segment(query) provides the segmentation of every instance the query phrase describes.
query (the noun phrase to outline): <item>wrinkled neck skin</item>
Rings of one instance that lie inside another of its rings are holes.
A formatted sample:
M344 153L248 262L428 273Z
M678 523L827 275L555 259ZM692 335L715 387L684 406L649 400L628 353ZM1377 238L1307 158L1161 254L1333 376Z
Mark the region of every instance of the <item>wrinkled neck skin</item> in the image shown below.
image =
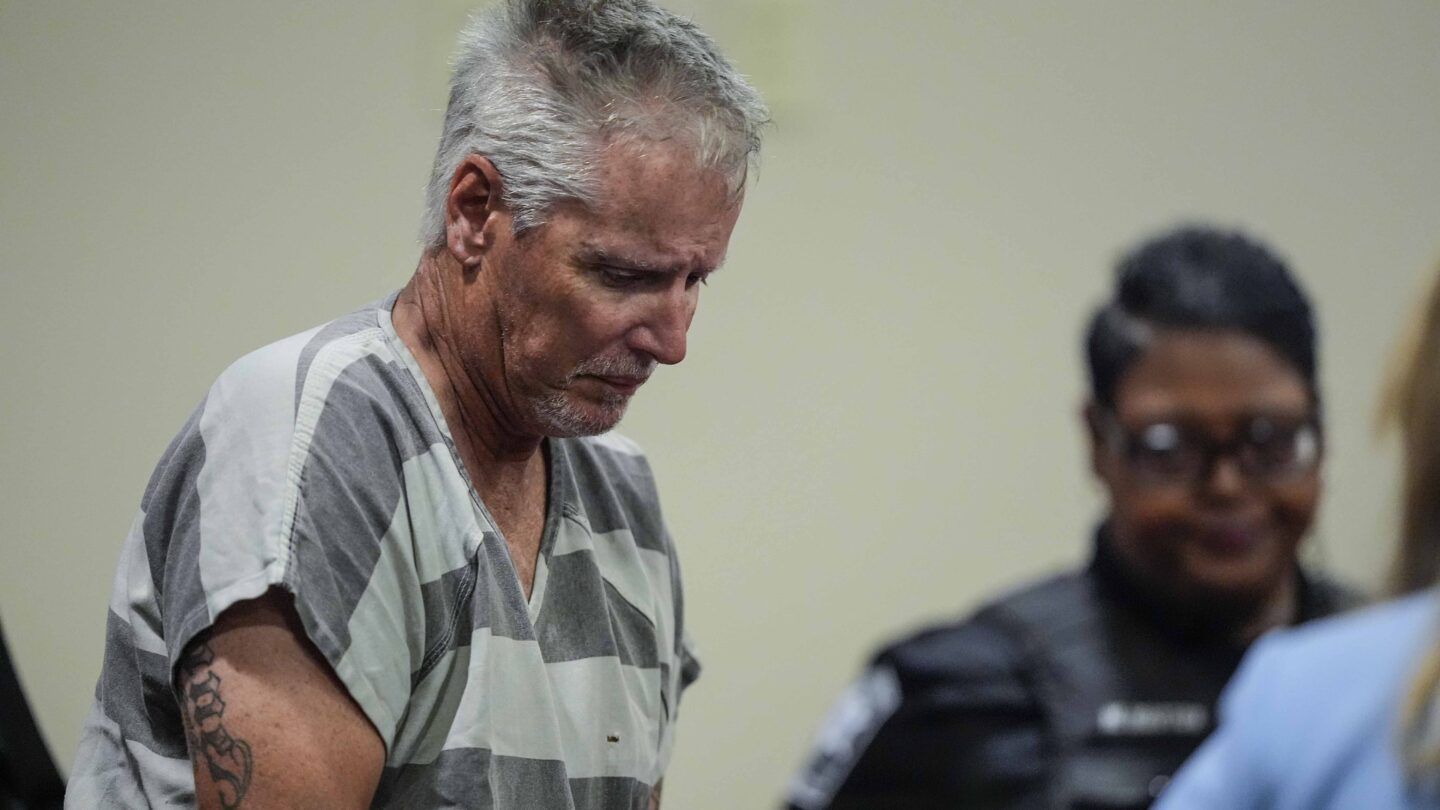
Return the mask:
M448 253L441 251L423 256L414 276L397 297L391 316L397 333L416 359L435 395L471 484L506 541L519 584L528 600L532 591L547 507L547 461L541 433L523 427L503 385L503 347L498 319L482 286L487 280L466 270ZM463 313L466 322L457 324L457 313Z
M478 279L466 279L468 271L443 249L423 256L413 277L401 291L394 305L393 320L397 333L415 357L437 397L458 447L467 464L478 465L486 480L508 468L526 468L539 461L543 436L524 427L513 415L518 412L503 389L501 369L503 357L499 323L490 310L481 311L465 328L470 330L469 363L456 336L461 326L455 323L453 303L463 300L463 285L484 283Z

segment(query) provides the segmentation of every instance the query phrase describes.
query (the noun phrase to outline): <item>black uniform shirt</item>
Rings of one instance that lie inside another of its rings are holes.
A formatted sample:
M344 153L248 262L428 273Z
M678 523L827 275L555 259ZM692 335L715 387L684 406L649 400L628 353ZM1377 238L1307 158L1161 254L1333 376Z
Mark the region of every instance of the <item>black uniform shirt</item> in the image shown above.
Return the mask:
M787 801L793 810L928 810L932 808L1114 810L1147 808L1172 773L1213 729L1215 702L1244 655L1244 648L1200 621L1179 614L1145 589L1109 548L1101 528L1089 567L1033 584L984 607L968 620L925 630L882 650L832 711L809 762L792 783ZM1357 604L1356 595L1323 579L1300 574L1298 622L1326 616Z

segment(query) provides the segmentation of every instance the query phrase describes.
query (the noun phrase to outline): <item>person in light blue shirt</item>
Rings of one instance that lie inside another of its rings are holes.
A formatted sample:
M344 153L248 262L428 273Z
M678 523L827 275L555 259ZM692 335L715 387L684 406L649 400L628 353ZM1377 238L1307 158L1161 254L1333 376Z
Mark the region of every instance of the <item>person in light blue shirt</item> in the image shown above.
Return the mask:
M1266 637L1253 648L1222 701L1222 724L1163 792L1156 810L1387 810L1391 808L1440 807L1411 798L1401 752L1403 741L1397 721L1403 716L1405 698L1427 646L1434 642L1440 608L1433 593L1426 593Z
M1399 428L1404 455L1404 493L1401 520L1402 541L1391 585L1403 598L1350 615L1268 635L1252 649L1222 700L1222 723L1162 794L1156 810L1415 810L1440 807L1440 590L1435 587L1440 559L1440 282L1439 278L1412 333L1409 359L1394 383L1383 412L1387 422Z

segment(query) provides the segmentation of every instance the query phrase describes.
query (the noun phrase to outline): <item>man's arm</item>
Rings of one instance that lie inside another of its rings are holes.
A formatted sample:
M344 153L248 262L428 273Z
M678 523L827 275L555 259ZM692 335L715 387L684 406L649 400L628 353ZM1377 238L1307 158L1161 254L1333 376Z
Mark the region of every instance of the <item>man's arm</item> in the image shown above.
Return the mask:
M237 810L241 808L369 808L384 764L384 745L378 733L304 633L288 595L274 590L260 598L237 604L224 612L214 626L189 644L177 668L176 685L195 774L197 806L203 810Z
M649 810L660 810L662 789L663 785L663 778L655 784L652 790L652 794L649 806Z

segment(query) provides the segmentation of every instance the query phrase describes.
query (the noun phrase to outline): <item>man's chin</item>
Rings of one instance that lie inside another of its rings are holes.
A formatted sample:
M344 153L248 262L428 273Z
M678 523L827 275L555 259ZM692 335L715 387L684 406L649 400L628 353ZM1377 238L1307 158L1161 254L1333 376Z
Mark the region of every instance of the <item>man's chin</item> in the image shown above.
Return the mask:
M567 400L543 402L537 410L537 418L546 436L554 438L571 438L598 435L612 430L622 419L628 405L628 397L600 403L578 403Z

